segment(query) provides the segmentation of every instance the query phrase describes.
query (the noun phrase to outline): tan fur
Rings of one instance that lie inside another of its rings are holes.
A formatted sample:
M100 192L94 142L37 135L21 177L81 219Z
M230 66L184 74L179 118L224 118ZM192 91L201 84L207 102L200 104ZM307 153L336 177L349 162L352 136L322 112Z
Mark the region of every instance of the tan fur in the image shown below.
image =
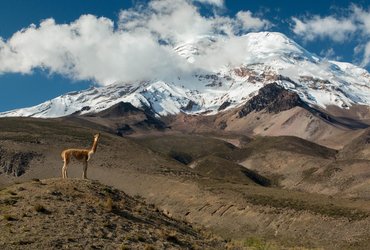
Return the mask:
M92 155L93 154L95 153L97 146L98 141L100 137L100 136L99 132L98 134L94 135L94 139L93 144L91 149L67 149L63 151L62 150L61 156L64 162L64 164L62 168L62 178L68 178L67 171L68 165L70 162L72 158L74 158L79 161L84 163L83 164L83 173L82 178L85 179L87 178L87 170L88 162Z

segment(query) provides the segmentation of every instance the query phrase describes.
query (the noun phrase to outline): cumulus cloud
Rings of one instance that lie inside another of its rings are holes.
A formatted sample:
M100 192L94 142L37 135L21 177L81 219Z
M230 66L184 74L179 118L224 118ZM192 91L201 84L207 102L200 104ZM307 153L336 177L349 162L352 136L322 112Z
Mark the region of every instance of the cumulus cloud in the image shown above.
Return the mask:
M269 28L271 27L271 23L267 20L256 17L253 17L252 12L248 11L241 11L237 13L236 17L239 22L240 22L244 29L259 30Z
M131 34L114 30L113 22L106 18L100 18L90 15L83 15L73 23L59 25L52 19L43 20L38 28L33 25L14 34L7 42L0 45L0 72L8 72L31 73L33 69L37 67L48 70L52 73L59 73L78 80L92 80L103 85L118 81L126 81L141 80L151 77L158 77L157 72L165 74L170 65L178 65L179 58L167 46L161 46L152 39L147 34L138 32ZM181 70L180 67L174 70Z
M369 35L370 35L370 9L367 11L360 7L356 5L352 5L350 8L353 14L352 13L352 18L358 22L359 26L359 28L364 34Z
M330 38L338 42L344 42L345 38L349 36L351 33L355 32L357 28L351 19L338 19L332 16L324 17L316 16L312 16L314 17L304 19L300 19L296 17L292 17L292 21L294 22L293 32L298 35L302 36L305 40L313 40L317 38Z
M323 17L315 15L303 18L292 17L292 30L296 35L301 36L304 40L311 41L317 39L327 38L339 43L343 43L352 39L354 34L359 37L361 41L354 41L359 43L354 50L356 56L361 54L362 60L354 59L357 61L361 61L361 66L366 66L370 64L370 9L366 10L359 6L352 3L345 12L342 12L347 14L341 16L333 15Z
M353 17L359 24L359 28L363 36L363 39L368 41L364 43L357 47L357 53L362 51L363 53L363 58L361 64L362 66L366 66L370 64L370 9L368 10L367 11L360 7L352 4L351 8L353 13Z
M180 43L193 42L202 37L208 36L224 43L229 40L235 45L235 37L241 33L265 28L269 26L269 22L254 16L250 11L240 12L234 18L215 15L206 17L201 15L193 0L152 0L147 5L121 11L116 26L113 21L107 18L90 15L84 15L73 22L68 24L56 24L53 18L44 20L38 25L31 24L30 26L19 31L6 41L0 38L0 73L14 72L27 74L32 73L35 68L40 68L48 72L60 74L78 80L91 80L101 85L105 85L117 82L126 82L160 78L170 75L176 75L203 67L208 63L191 64L175 52L173 48ZM223 0L196 0L196 1L219 6L223 5ZM225 51L218 53L214 50L208 52L218 55L222 58L235 56ZM214 49L222 48L215 44Z
M145 11L135 8L121 11L119 19L119 27L123 30L130 32L135 32L138 30L149 32L161 40L171 44L176 44L184 42L190 42L202 36L214 36L225 35L229 37L239 33L244 33L248 31L266 29L270 27L270 21L256 17L249 11L245 11L238 12L235 18L219 16L204 17L200 13L196 6L185 0L162 0L160 1L151 1Z

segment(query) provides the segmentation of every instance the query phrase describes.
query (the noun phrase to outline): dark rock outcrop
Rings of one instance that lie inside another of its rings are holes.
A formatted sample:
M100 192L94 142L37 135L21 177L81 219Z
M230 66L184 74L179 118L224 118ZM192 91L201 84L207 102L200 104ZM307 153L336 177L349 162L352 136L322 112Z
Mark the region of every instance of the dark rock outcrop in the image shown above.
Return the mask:
M281 86L276 83L272 83L265 86L259 90L257 95L250 99L242 108L239 112L239 117L243 117L247 115L253 111L259 112L265 109L268 113L278 113L282 111L288 110L297 106L302 106L303 102L297 94L291 91L286 90Z
M190 100L186 106L181 108L182 111L191 111L193 108L194 107L198 105L194 102Z
M218 109L218 111L224 110L225 109L231 105L231 102L227 101L226 101L222 103Z
M143 111L135 107L130 103L124 102L120 102L107 109L98 113L98 116L105 118L107 118L120 117L129 114L138 113L143 112Z

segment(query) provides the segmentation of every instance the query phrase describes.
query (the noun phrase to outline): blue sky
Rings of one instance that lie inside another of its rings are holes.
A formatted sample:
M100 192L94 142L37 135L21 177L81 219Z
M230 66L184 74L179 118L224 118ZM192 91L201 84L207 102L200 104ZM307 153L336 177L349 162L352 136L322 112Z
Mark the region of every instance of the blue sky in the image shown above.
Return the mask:
M370 70L370 2L365 0L355 1L296 1L252 0L246 1L224 0L175 0L153 1L148 5L148 1L110 0L65 0L61 1L39 0L3 0L0 6L0 82L1 86L0 97L0 111L35 105L70 91L85 89L92 85L101 86L114 82L140 80L136 76L161 71L175 60L160 44L153 43L153 33L158 40L174 45L190 39L194 36L220 29L229 36L238 35L256 31L275 31L283 33L297 42L309 51L330 59L354 63ZM132 46L136 46L139 40L144 48L140 49L141 54L132 50ZM69 39L77 32L80 39L72 44ZM111 49L106 51L103 45L106 36ZM152 61L155 57L165 58L167 63ZM152 68L145 63L160 65ZM139 71L144 67L148 68L145 73ZM90 13L93 16L82 16ZM132 65L134 60L138 65ZM96 43L86 45L92 41ZM141 31L144 25L145 32ZM102 56L99 52L107 54Z

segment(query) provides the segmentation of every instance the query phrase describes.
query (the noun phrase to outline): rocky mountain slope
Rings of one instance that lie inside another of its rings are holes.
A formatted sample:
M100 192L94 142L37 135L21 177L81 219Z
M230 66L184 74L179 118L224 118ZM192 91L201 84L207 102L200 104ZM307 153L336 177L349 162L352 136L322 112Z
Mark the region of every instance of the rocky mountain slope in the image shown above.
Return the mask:
M170 76L163 76L163 79L149 79L144 82L118 83L105 87L94 87L84 91L69 93L33 107L1 113L1 116L61 117L78 112L79 114L94 113L104 110L120 102L128 102L138 108L149 109L158 116L164 116L183 112L189 114L214 114L222 110L237 107L253 97L261 87L269 83L275 82L286 89L295 93L308 105L325 109L330 106L336 106L344 109L358 105L370 106L370 74L365 70L348 63L328 61L310 53L282 34L270 32L262 32L258 33L250 33L240 38L244 45L238 53L244 55L244 62L240 65L228 65L227 61L222 68L210 68L206 70L192 69L186 75ZM203 37L190 44L183 44L173 48L191 64L201 59L205 52L214 46L219 46L216 40L207 37Z
M329 111L324 109L316 108L310 106L305 103L297 93L286 89L276 83L270 83L258 90L257 94L243 104L236 108L227 110L222 110L218 114L205 116L182 114L163 119L173 130L181 131L189 133L207 133L211 131L218 133L246 135L252 137L259 135L270 136L280 136L285 135L296 136L329 147L339 149L358 136L370 125L370 115L368 107L359 107L339 112L333 108Z
M185 222L172 219L165 215L152 204L147 204L139 197L134 198L127 195L123 192L111 187L103 185L95 181L81 180L70 180L52 179L42 180L34 179L33 181L14 185L0 191L0 248L5 249L45 249L68 248L118 249L225 249L225 242L208 238Z

